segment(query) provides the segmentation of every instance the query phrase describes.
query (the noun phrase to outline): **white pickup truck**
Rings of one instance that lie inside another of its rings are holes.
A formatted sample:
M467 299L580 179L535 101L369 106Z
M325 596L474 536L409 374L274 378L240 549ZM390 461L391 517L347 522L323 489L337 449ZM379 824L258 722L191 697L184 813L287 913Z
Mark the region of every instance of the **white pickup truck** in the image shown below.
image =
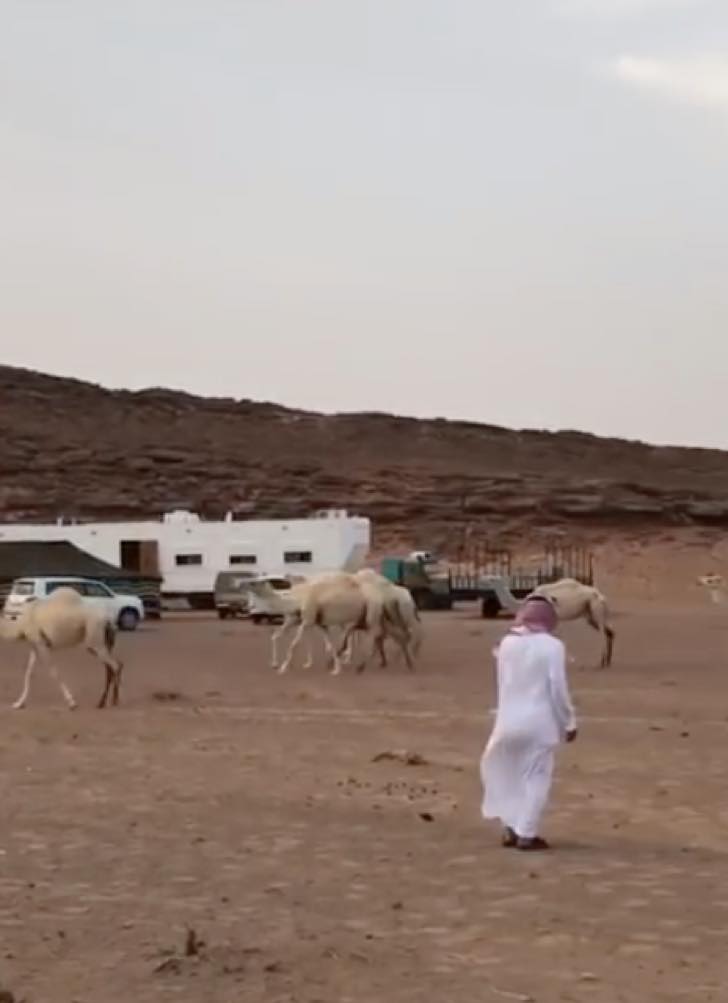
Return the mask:
M134 630L144 618L144 608L142 600L138 596L115 593L103 583L92 579L69 576L56 576L54 577L31 577L16 579L12 585L4 606L4 614L14 620L27 602L48 597L56 588L65 587L75 589L85 601L106 611L110 621L122 630Z

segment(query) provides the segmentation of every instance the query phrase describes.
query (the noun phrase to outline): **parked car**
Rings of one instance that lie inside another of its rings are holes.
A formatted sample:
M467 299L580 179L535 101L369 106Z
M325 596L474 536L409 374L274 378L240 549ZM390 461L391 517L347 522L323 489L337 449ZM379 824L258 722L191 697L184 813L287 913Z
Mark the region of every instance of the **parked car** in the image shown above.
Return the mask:
M17 617L26 603L47 597L60 587L68 587L76 590L83 597L84 601L108 611L109 619L122 630L134 630L144 618L144 604L138 596L116 593L99 581L72 576L64 577L55 577L30 577L17 579L13 582L4 606L4 614L13 620Z
M258 575L254 573L223 571L217 574L214 587L214 602L219 618L224 619L231 617L247 615L250 596L247 587L248 583Z

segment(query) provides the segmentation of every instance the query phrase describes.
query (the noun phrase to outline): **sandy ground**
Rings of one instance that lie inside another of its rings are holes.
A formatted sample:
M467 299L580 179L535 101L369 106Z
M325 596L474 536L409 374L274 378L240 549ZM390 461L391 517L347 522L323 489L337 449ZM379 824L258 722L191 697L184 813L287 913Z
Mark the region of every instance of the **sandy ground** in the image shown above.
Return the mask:
M279 678L267 669L267 629L195 617L165 622L119 640L127 664L122 709L102 712L91 709L102 684L102 670L83 656L66 658L67 676L83 708L68 714L50 681L39 675L26 712L2 711L2 828L0 843L0 984L28 1003L258 1000L273 1003L391 1003L402 1001L565 1001L603 1003L726 999L728 913L728 612L708 607L689 610L634 603L618 616L617 664L605 673L595 668L599 642L585 626L569 626L563 632L573 654L572 686L582 719L580 742L563 751L545 833L555 845L551 855L528 855L500 849L497 831L480 821L478 766L492 702L491 645L505 625L482 622L469 610L429 616L427 645L419 673L409 677L400 666L332 679L320 668ZM20 691L22 651L4 646L0 701L6 706ZM423 765L373 760L380 752L404 749L422 755ZM185 957L188 928L205 944Z

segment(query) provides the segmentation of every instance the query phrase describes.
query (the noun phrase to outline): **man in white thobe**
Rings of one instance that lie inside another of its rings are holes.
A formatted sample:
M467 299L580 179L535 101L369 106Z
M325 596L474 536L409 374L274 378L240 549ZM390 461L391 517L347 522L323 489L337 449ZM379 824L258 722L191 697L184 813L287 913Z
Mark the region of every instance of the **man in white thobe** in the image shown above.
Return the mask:
M573 741L578 733L566 676L564 644L552 634L558 624L554 606L544 597L530 597L521 607L514 627L502 640L497 651L498 704L494 728L481 760L481 774L484 790L482 814L485 819L498 818L504 827L503 844L522 850L547 850L548 845L539 832L542 815L547 803L551 785L555 750L561 741Z

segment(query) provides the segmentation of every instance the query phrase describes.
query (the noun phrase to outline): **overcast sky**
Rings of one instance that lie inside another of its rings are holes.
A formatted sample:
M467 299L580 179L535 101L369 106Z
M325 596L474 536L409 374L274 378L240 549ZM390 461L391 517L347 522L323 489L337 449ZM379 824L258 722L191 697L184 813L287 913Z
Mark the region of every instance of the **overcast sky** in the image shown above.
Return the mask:
M0 0L0 361L122 386L170 385L203 394L267 399L319 410L390 410L415 415L460 417L519 427L575 428L648 440L728 447L728 9L727 0L122 0Z

